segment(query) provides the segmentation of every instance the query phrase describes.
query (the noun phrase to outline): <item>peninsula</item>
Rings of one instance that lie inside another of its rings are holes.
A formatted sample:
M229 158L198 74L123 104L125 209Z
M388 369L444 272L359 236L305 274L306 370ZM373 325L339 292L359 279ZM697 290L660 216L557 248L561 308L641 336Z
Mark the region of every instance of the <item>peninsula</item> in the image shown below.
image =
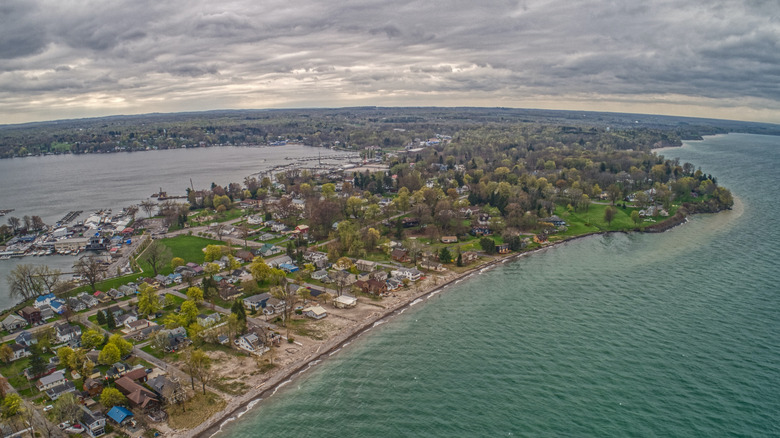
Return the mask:
M684 222L687 215L731 208L732 194L702 169L654 154L652 148L680 143L674 128L621 127L497 120L462 123L435 123L410 117L383 121L390 129L372 131L361 128L363 119L350 120L349 136L318 143L355 153L361 158L353 164L320 167L316 160L222 186L195 188L130 207L118 215L102 212L95 221L53 227L18 219L0 228L4 250L46 251L62 248L86 254L74 266L76 281L57 271L20 264L8 280L11 291L23 304L2 316L3 336L0 352L4 415L11 430L29 426L48 436L75 425L93 436L116 432L129 435L210 436L229 418L275 392L285 382L347 345L353 339L408 307L473 273L560 242L597 233L662 231ZM311 133L298 139L290 132L273 137L272 142L309 141Z

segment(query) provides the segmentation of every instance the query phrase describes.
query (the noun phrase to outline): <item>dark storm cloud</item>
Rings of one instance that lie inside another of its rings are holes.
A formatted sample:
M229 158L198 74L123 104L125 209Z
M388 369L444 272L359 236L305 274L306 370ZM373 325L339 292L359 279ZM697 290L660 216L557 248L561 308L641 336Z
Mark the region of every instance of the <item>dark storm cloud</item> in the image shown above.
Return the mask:
M83 100L82 113L92 108L98 113L158 111L155 101L181 102L182 108L241 107L306 105L327 106L351 105L352 100L418 104L415 95L433 104L463 97L464 102L531 103L538 100L582 103L587 95L598 101L641 102L674 98L681 105L759 106L767 111L780 111L780 5L775 1L704 1L552 0L456 2L352 0L343 2L231 1L97 1L11 0L0 4L0 113L11 114L21 105L32 114L40 104L50 112Z

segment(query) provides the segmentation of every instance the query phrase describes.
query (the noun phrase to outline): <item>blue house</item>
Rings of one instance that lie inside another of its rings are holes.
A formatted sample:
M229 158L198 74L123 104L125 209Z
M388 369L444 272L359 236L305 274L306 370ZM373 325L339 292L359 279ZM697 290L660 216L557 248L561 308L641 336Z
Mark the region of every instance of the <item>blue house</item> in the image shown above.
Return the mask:
M55 313L60 314L64 313L65 308L65 302L59 299L55 299L50 302L49 305Z
M288 263L283 263L279 265L279 268L285 271L286 272L290 273L298 271L299 269L296 265Z
M48 293L50 294L42 295L36 298L33 304L34 307L39 309L43 306L47 304L50 304L52 300L56 299L55 295L52 293Z
M119 406L113 406L107 414L108 418L120 425L128 418L134 415L131 411L123 407Z

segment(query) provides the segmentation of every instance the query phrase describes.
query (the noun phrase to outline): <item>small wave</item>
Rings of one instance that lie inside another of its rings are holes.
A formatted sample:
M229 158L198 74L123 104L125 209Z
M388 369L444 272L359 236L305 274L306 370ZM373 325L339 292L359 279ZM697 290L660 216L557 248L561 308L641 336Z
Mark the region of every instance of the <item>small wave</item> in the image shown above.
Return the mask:
M376 321L372 326L372 327L376 327L385 323L386 323L386 320L383 319L383 320Z
M461 282L463 280L459 279L455 281L454 284L457 284Z
M285 381L278 384L272 393L271 396L275 395L279 389L288 384L292 382L292 379L289 379Z
M331 356L339 352L340 350L341 352L341 348L339 348L335 350L328 355Z
M429 294L427 298L425 299L429 299L441 292L444 288L443 288Z
M406 310L406 308L401 309L398 313L399 315L404 313Z
M342 346L342 348L346 347L352 343L352 341L349 341L345 343Z
M408 305L413 306L423 301L423 300L418 298L418 299L415 300Z

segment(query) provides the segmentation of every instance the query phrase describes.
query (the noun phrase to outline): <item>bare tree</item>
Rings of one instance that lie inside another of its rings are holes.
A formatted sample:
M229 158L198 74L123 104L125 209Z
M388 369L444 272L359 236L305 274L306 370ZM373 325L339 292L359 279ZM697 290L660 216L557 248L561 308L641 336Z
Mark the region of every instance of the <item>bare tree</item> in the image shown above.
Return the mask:
M46 292L53 292L59 285L62 273L62 271L58 269L53 269L46 265L40 265L36 267L36 274L40 279L41 283L44 285Z
M11 297L24 300L30 299L40 295L43 290L44 285L40 278L37 274L37 270L36 266L27 264L19 264L8 274L7 279Z
M146 213L148 217L151 217L154 211L157 206L153 201L149 200L146 200L140 203L141 210L142 208Z
M172 252L168 247L158 241L153 241L148 246L142 255L142 259L149 263L155 276L159 273L157 272L169 264L172 258Z
M126 208L126 213L131 216L132 221L135 221L135 216L138 211L138 206L134 205L132 205Z
M90 256L85 256L78 260L73 266L74 271L83 278L86 283L88 283L94 292L96 289L96 283L102 279L104 275L105 269L97 257Z
M21 222L19 218L17 217L9 217L8 219L8 223L12 228L15 234L18 230Z

